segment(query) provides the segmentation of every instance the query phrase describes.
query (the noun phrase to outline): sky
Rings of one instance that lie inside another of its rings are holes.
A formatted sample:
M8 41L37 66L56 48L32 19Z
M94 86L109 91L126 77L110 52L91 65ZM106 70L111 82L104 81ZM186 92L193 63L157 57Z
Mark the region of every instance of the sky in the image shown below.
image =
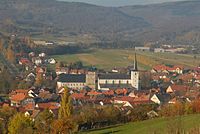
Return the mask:
M182 0L59 0L62 1L77 2L81 2L93 4L97 5L106 6L119 6L134 5L138 5L153 4L158 3L169 2L180 1L184 1Z

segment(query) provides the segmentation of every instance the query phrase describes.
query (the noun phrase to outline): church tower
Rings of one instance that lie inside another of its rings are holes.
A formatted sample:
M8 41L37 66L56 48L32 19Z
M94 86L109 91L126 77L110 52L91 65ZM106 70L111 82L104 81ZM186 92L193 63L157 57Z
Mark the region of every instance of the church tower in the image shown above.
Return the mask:
M135 88L137 89L135 90L139 90L139 74L137 62L136 52L135 54L134 63L134 67L131 71L131 85Z

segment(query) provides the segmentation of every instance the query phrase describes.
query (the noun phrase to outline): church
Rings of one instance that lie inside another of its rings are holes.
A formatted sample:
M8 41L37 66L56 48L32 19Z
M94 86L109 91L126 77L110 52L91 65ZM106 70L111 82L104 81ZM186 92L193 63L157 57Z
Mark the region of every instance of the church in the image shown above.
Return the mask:
M134 66L130 71L131 72L123 73L109 73L99 74L98 79L98 85L97 85L99 90L107 90L111 89L126 88L130 88L134 89L139 90L140 87L139 82L139 73L138 69L137 62L136 54L135 53Z

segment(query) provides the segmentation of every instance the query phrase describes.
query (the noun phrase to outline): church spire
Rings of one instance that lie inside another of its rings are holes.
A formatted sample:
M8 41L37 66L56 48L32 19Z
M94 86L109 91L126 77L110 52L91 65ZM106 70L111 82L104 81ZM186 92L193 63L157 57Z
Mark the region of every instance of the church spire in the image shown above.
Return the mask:
M136 53L135 53L134 66L134 71L137 71L138 69L137 62Z

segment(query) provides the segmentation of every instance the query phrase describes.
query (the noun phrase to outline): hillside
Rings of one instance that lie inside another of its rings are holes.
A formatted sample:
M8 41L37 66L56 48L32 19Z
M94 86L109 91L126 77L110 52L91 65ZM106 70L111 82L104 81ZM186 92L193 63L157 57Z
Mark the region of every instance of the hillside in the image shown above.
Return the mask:
M0 17L1 23L0 28L8 32L16 32L20 31L21 33L42 34L52 34L56 36L64 36L66 35L71 36L75 36L79 34L86 34L96 36L100 36L104 34L110 34L114 32L118 32L127 30L131 27L132 29L136 29L144 27L149 24L139 17L129 16L120 11L116 8L109 8L80 3L66 2L60 2L53 0L9 0L0 0ZM114 25L115 22L117 22L117 25Z
M137 34L136 38L137 37L144 40L144 39L153 40L157 40L160 38L167 41L169 40L173 40L181 42L182 41L197 41L196 36L199 40L200 25L199 27L200 19L200 1L194 1L190 2L176 2L160 4L143 6L133 6L121 7L120 10L127 14L131 16L139 16L141 17L149 23L151 24L151 27L145 29L145 31ZM187 36L190 32L191 36ZM188 37L186 39L185 36L186 36Z
M160 4L141 6L129 6L116 8L114 7L104 7L81 3L67 2L62 2L54 0L0 0L0 28L2 33L11 34L16 33L19 35L30 35L34 37L52 37L56 38L61 37L65 39L80 38L80 40L84 42L84 40L91 39L97 41L129 40L137 40L142 42L156 40L166 41L187 42L197 43L200 37L200 1L178 2Z
M166 118L161 118L144 121L138 122L129 123L124 125L99 130L86 132L88 134L107 134L111 133L120 134L151 134L156 133L160 134L161 133L163 134L172 133L172 131L178 129L178 128L182 130L182 129L188 132L188 131L192 133L191 130L197 127L199 127L200 123L199 116L200 118L200 115L189 115L187 116L170 118L164 119Z

